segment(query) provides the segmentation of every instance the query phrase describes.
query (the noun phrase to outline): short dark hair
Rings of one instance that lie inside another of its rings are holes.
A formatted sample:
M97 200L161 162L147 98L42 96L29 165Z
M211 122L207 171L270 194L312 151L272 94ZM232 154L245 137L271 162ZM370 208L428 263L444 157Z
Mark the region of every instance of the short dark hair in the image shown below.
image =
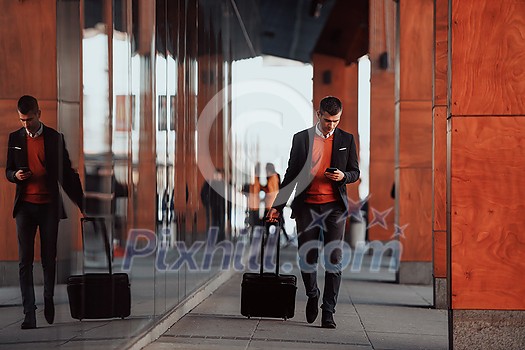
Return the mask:
M23 114L25 115L31 112L37 112L39 109L38 102L36 98L32 96L27 95L23 95L18 101L18 111Z
M322 114L326 112L332 116L337 115L338 113L342 111L342 105L341 101L337 98L333 96L328 96L323 98L320 102L320 107L319 109L321 114Z

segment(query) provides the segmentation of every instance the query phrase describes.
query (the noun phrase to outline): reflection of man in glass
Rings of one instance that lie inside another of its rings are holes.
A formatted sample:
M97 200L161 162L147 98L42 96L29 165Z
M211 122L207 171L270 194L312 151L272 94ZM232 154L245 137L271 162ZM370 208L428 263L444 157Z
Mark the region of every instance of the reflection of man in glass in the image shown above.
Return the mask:
M248 197L248 215L250 228L252 229L256 226L260 226L262 224L260 216L260 193L261 189L260 180L260 165L258 162L255 166L255 171L254 182L248 185L248 189L247 193Z
M274 203L267 216L269 221L277 221L282 214L282 210L296 185L298 189L304 188L304 190L298 190L291 206L297 225L298 232L299 258L302 276L308 298L306 309L306 319L310 324L317 318L320 293L317 284L317 269L318 253L317 242L323 240L325 246L330 245L325 257L325 282L321 309L322 313L321 326L325 328L337 328L333 317L341 280L342 242L345 226L345 213L348 209L346 185L357 181L360 175L355 143L353 135L337 128L342 114L342 103L338 98L329 96L322 99L317 113L318 122L314 127L300 132L294 135L288 165L283 182ZM306 247L304 253L301 247ZM307 171L303 172L305 166Z
M261 190L265 193L264 201L265 205L264 217L266 217L268 212L271 208L278 193L281 180L280 174L277 172L273 163L267 163L266 168L267 182L265 186L261 186ZM286 239L288 244L293 240L288 236L283 223L282 230Z
M201 190L201 199L206 210L207 228L212 227L216 227L218 230L218 236L217 241L221 241L225 239L225 198L220 193L220 192L224 193L225 189L224 177L224 173L222 169L217 169L214 174L212 179L205 181Z
M265 200L264 198L265 206L265 211L264 216L266 216L267 212L271 207L277 194L279 191L280 179L280 175L276 172L275 167L273 163L267 163L266 168L267 182L265 186L261 186L261 188L265 193Z
M58 183L82 211L83 205L83 192L78 173L71 168L71 163L62 134L40 122L41 113L36 99L31 96L22 96L18 102L18 115L23 127L9 135L6 174L8 180L16 184L16 192L13 213L16 222L19 256L19 276L25 319L21 325L22 329L36 328L35 299L33 281L34 244L37 227L39 228L41 245L41 257L44 279L44 315L49 324L53 323L55 314L53 298L56 269L57 239L59 219L66 218L59 190Z

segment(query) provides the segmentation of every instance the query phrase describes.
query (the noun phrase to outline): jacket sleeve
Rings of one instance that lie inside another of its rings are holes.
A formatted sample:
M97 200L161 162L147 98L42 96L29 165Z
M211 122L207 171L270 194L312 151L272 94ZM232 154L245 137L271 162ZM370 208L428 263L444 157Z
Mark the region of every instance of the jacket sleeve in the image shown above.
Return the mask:
M61 148L62 156L62 173L59 180L64 190L68 196L72 201L76 203L76 204L82 212L83 210L84 194L81 183L79 175L72 167L70 159L65 143L64 138L62 134L60 134L59 143L60 141L59 147Z
M273 207L277 209L281 213L291 195L293 191L298 180L299 174L303 165L298 162L300 150L300 144L298 140L298 134L295 134L292 141L292 145L287 169L283 180L279 187L279 191L274 201Z
M345 185L349 183L354 183L359 179L360 175L359 165L358 160L355 143L353 135L350 135L350 149L348 153L348 159L346 164L346 168L344 171L344 178L341 182L341 185Z
M13 183L19 183L18 179L16 179L15 174L18 169L16 168L15 159L14 153L15 149L12 142L13 135L12 133L9 137L7 152L6 171L6 176L7 180Z

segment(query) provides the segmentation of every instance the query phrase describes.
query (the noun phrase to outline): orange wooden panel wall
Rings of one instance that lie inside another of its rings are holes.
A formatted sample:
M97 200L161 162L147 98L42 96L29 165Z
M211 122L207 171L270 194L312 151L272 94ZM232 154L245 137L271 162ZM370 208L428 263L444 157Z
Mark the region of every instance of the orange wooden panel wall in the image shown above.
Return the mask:
M423 100L419 101L400 101L399 152L399 167L404 168L430 168L432 161L432 109L430 100Z
M447 240L446 231L434 231L433 241L434 243L433 247L434 277L437 278L447 278L447 262L446 258L447 248Z
M0 0L0 78L0 99L17 99L24 94L32 94L40 100L56 100L57 94L56 5L56 0L22 1Z
M454 309L525 309L525 284L523 278L525 267L525 235L523 229L525 225L525 179L523 175L525 171L524 153L525 147L525 117L486 116L473 118L459 117L452 118L452 145L451 204L452 305Z
M451 268L452 308L457 309L492 309L525 310L525 284L521 283L525 269L525 241L523 231L525 224L524 210L525 186L524 170L525 148L525 72L523 65L525 46L525 2L505 0L499 1L452 0L451 79L451 126L450 130L451 148L450 210Z
M448 0L435 0L435 47L434 58L435 62L434 69L434 105L446 106L447 100L448 80L447 82L448 66Z
M447 159L447 110L446 106L438 106L434 108L434 141L433 186L433 234L434 254L433 258L434 264L434 277L446 277L446 247L447 243L446 238L446 193Z
M369 207L382 212L394 207L394 201L390 195L394 180L395 128L394 129L395 118L394 73L392 71L374 70L374 66L372 66L371 88L370 123L370 167L369 171L370 181L370 192ZM391 238L393 232L394 214L392 211L386 218L387 229L379 225L376 225L369 228L369 240L387 240ZM370 221L374 216L370 214Z
M38 98L42 112L42 121L51 127L56 127L57 113L56 23L56 1L50 0L20 2L18 1L0 0L0 47L0 119L3 127L0 131L0 172L3 180L0 180L0 191L1 195L0 206L0 261L14 261L18 260L16 229L12 213L15 185L5 179L5 170L8 136L13 131L21 127L16 110L17 99L24 94L31 94ZM40 251L38 237L35 252L35 258L39 259Z
M477 0L465 0L461 1L453 0L452 15L452 77L452 115L523 115L525 110L525 71L524 67L525 55L525 2L512 0L488 1L482 1L483 7Z
M391 211L385 218L386 228L380 225L375 225L369 228L368 236L369 240L390 240L394 231L394 200L391 196L392 186L394 182L395 154L395 72L394 63L395 53L396 5L394 1L370 0L370 8L369 55L371 63L370 100L370 153L369 186L370 191L369 206L370 210L369 219L374 220L372 209L382 212ZM388 58L388 67L380 66L380 56L386 53Z
M402 261L432 261L432 173L431 169L432 149L432 134L431 101L400 101L399 142L399 183L398 198L399 202L398 225L402 227L408 225L404 231L405 235L401 240L403 247Z
M398 200L397 224L402 227L406 226L401 242L403 246L402 261L409 261L430 262L432 258L432 108L433 46L433 23L434 5L433 0L417 0L419 1L400 2L399 65L399 80L400 86L398 107L398 161L396 165L398 173Z
M447 158L446 160L447 150L447 111L445 106L439 106L434 108L434 231L446 231L446 176Z
M434 248L433 252L434 272L434 277L441 278L446 277L446 243L446 200L447 134L447 100L448 48L448 0L435 0L435 5L434 80L433 123L433 177L434 181L433 200L433 240Z
M400 1L400 64L401 68L400 73L400 100L432 100L433 34L433 22L434 0L415 0L413 1Z

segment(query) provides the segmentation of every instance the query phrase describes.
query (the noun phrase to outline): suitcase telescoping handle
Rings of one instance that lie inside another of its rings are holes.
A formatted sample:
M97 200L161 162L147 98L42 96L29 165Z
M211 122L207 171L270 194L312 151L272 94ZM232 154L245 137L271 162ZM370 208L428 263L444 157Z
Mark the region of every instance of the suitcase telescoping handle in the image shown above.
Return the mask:
M109 239L107 235L106 223L105 218L101 217L82 217L81 220L81 229L83 244L83 251L85 248L85 235L84 228L87 223L92 223L96 232L100 228L100 234L103 240L105 251L108 264L108 270L110 275L112 276L111 250L110 249ZM84 270L84 263L83 268Z
M273 223L266 221L265 224L265 229L263 233L263 237L261 239L260 265L260 274L262 277L264 270L264 255L265 237L267 236L269 242L270 227L275 226L276 234L276 266L275 273L278 277L279 273L280 253L280 238L281 228L284 223L281 217L277 223Z

